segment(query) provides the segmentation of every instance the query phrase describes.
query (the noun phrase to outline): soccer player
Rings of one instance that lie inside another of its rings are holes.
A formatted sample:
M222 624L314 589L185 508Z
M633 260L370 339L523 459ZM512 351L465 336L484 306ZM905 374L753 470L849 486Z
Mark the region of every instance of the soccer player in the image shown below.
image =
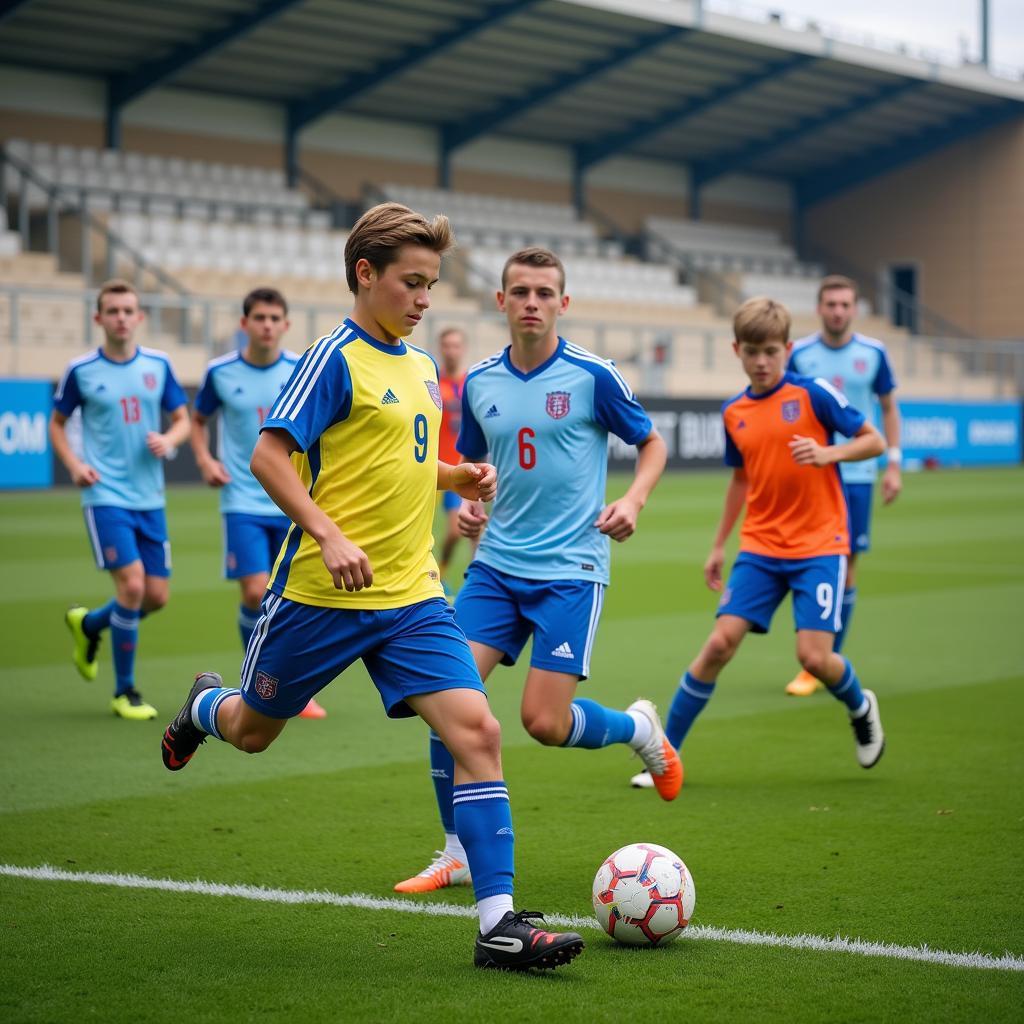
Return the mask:
M788 367L797 374L824 378L845 395L854 407L867 412L873 409L876 399L881 408L882 428L887 442L887 465L882 478L882 500L887 505L893 502L902 489L900 435L900 419L895 397L896 383L883 342L855 332L852 327L858 295L856 282L846 277L833 275L822 280L818 294L818 311L822 324L821 332L795 342ZM853 614L856 600L856 574L858 555L869 550L873 491L876 474L876 459L867 459L856 463L841 463L840 468L849 511L851 544L847 581L843 601L841 628L835 638L835 651L841 653ZM786 687L786 693L795 696L810 696L822 685L812 674L802 670Z
M459 452L474 460L490 452L501 481L490 521L455 603L456 618L469 639L479 673L485 681L498 664L513 665L532 634L532 651L520 711L526 731L542 744L596 749L618 742L632 747L650 770L664 800L675 799L682 782L682 767L651 702L639 699L625 711L610 709L591 699L576 696L578 684L589 676L591 655L609 575L609 538L624 542L634 532L640 512L665 467L667 447L614 365L559 337L556 323L569 305L562 263L551 251L531 247L513 254L505 264L497 303L507 320L512 342L503 352L471 367L465 382ZM436 734L430 741L431 767L446 845L422 872L396 885L397 892L422 892L466 882L472 868L461 845L452 806L452 757ZM604 505L609 431L639 448L634 480L623 497ZM479 501L464 500L459 516L467 534L478 534L488 518Z
M792 592L798 660L847 710L855 733L857 761L866 769L877 763L885 747L876 694L862 687L850 662L832 649L835 635L840 629L849 547L847 515L838 463L876 457L885 448L882 436L827 380L802 377L785 371L790 348L790 316L783 305L768 298L752 298L743 304L734 317L735 351L751 384L723 406L727 464L733 468L721 519L703 573L709 589L722 592L714 629L681 680L665 724L668 738L678 748L712 695L718 678L748 632L767 633L773 614L788 592ZM744 508L746 513L740 536L740 550L724 591L721 586L725 544ZM650 784L636 775L633 786Z
M135 660L140 618L167 605L171 559L165 513L163 461L188 438L190 427L185 396L164 353L138 346L133 338L144 318L135 289L125 281L111 279L100 287L94 319L104 332L104 343L96 350L70 362L58 386L49 427L50 444L80 489L87 532L97 567L109 571L116 596L93 611L79 605L69 609L64 619L74 638L73 662L84 679L94 681L98 674L97 651L103 630L110 629L115 673L113 713L128 720L147 720L156 716L156 709L144 701L135 684ZM67 436L66 422L77 407L82 409L84 459L76 455ZM169 415L170 426L161 432L162 411Z
M260 287L245 296L240 326L246 337L245 346L210 362L194 404L191 442L202 477L209 486L222 488L220 501L225 548L224 575L239 582L241 601L237 615L243 649L248 645L269 580L270 570L291 524L248 469L260 426L293 371L299 356L282 348L282 339L289 327L287 302L278 290ZM220 409L219 460L211 455L207 421ZM312 698L299 717L324 718L327 712Z
M398 203L384 203L366 212L352 229L346 244L346 277L356 301L351 317L308 349L264 422L251 462L253 473L293 524L273 570L268 593L242 665L240 688L224 688L219 675L200 673L179 713L165 731L161 752L167 769L181 770L208 735L253 754L267 748L308 700L361 657L391 718L419 715L444 741L455 757L456 826L473 869L480 924L473 960L477 966L509 969L550 968L570 961L584 946L577 933L551 933L529 925L534 913L513 911L513 833L507 788L502 778L499 725L491 712L468 646L441 589L430 536L437 490L453 490L471 500L490 500L496 488L495 467L483 464L448 465L437 458L441 406L436 364L428 354L404 342L430 305L429 292L453 238L446 217L429 221Z
M459 328L447 328L438 336L438 344L441 361L439 383L442 399L442 418L440 431L439 458L450 464L461 462L456 446L461 424L462 406L462 394L466 375L463 366L465 347L465 336ZM450 561L461 535L458 524L458 513L462 500L456 492L444 491L442 503L445 514L445 535L442 542L439 564L442 582L447 592L447 574ZM475 550L475 541L471 537L470 542Z

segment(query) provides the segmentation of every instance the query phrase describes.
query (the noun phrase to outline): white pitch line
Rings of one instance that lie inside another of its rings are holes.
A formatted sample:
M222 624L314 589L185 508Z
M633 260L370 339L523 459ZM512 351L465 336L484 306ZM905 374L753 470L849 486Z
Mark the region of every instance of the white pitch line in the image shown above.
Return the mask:
M476 918L474 907L445 903L419 903L409 899L377 897L365 894L339 894L322 890L290 890L248 885L152 878L134 874L68 871L45 864L34 868L0 863L0 876L46 881L78 882L96 885L223 897L232 897L261 902L296 905L315 904L436 916ZM933 949L926 945L908 946L835 936L830 938L808 934L786 935L748 930L725 929L707 925L691 925L680 938L823 952L837 952L958 967L1024 973L1024 957L1008 952L1000 956L979 952L955 952ZM544 919L551 924L576 929L602 930L595 918L571 915L547 914Z

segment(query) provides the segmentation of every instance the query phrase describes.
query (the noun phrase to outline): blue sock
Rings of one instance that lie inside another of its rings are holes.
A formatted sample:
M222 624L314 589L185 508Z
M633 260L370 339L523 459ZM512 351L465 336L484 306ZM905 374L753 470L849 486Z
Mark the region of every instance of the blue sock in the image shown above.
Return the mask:
M856 674L849 660L844 658L845 670L841 680L836 684L827 686L830 693L845 704L852 714L858 713L865 705L865 698Z
M586 749L598 749L614 743L628 743L635 731L635 723L631 716L625 712L607 708L591 699L577 698L571 704L572 724L569 735L563 743L563 747L578 747Z
M243 649L247 649L249 641L261 614L259 609L251 610L244 605L239 605L238 624L241 637Z
M218 710L225 699L241 692L238 688L218 688L214 687L202 691L193 703L191 714L193 725L203 732L222 740L223 738L217 727L216 719Z
M477 900L513 892L514 862L514 839L507 787L502 780L487 782L477 782L453 786L454 817L456 830L466 852Z
M138 634L139 611L135 609L128 609L115 602L114 607L109 618L116 683L115 696L134 688L134 668Z
M109 627L111 615L117 604L116 599L112 599L104 605L88 612L83 619L82 624L83 631L90 637L95 637L103 630Z
M853 614L856 601L857 588L850 588L845 591L842 603L841 624L840 631L836 634L833 649L837 654L842 650Z
M453 803L454 771L454 759L440 738L434 731L430 729L430 757L431 775L443 829L446 834L456 833L455 819Z
M716 683L706 683L698 680L687 671L682 678L671 705L666 723L666 736L675 748L679 749L695 719L704 708L714 691Z

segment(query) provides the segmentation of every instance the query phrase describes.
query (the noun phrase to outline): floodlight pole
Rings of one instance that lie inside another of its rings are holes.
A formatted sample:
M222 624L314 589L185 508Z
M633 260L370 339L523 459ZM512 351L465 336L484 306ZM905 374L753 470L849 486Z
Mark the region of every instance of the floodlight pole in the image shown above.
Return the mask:
M984 67L988 68L990 60L990 0L979 0L981 21L980 62Z

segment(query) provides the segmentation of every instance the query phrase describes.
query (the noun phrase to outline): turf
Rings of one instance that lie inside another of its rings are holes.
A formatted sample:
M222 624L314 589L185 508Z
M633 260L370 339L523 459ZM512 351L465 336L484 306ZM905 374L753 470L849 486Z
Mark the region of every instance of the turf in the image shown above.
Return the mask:
M1019 622L1024 599L1024 471L916 474L895 506L876 512L874 549L863 563L849 652L863 680L878 692L888 739L887 755L870 774L857 767L844 714L831 698L786 699L781 688L794 672L789 606L779 609L772 636L748 640L687 743L685 792L671 806L625 785L636 765L620 747L596 752L540 749L525 735L516 717L523 670L498 670L489 689L505 732L505 761L517 831L518 904L564 914L589 914L590 880L603 857L626 842L650 839L682 854L698 884L695 924L789 934L841 935L940 949L1023 954L1024 812L1021 724L1024 647ZM171 605L141 627L139 688L162 711L155 723L125 723L109 715L110 650L102 649L100 681L85 685L72 670L62 612L70 601L106 601L109 581L93 569L73 493L5 495L0 510L3 632L0 863L388 896L393 882L421 868L439 841L421 725L387 721L361 667L321 694L328 720L292 723L270 751L250 758L211 740L177 776L163 770L157 752L160 733L200 667L237 676L236 593L218 577L220 533L213 493L182 487L168 499L175 562ZM591 930L583 958L550 976L496 976L472 970L470 920L326 906L289 906L214 897L0 877L0 1019L14 1021L496 1021L553 1015L566 1022L621 1019L914 1021L1018 1019L1024 975L826 952L797 951L688 938L659 951L625 951ZM699 575L725 483L720 473L668 477L643 515L637 536L614 550L613 576L586 694L618 707L643 694L667 708L676 679L710 627L715 602ZM456 888L438 899L471 905L471 892Z

